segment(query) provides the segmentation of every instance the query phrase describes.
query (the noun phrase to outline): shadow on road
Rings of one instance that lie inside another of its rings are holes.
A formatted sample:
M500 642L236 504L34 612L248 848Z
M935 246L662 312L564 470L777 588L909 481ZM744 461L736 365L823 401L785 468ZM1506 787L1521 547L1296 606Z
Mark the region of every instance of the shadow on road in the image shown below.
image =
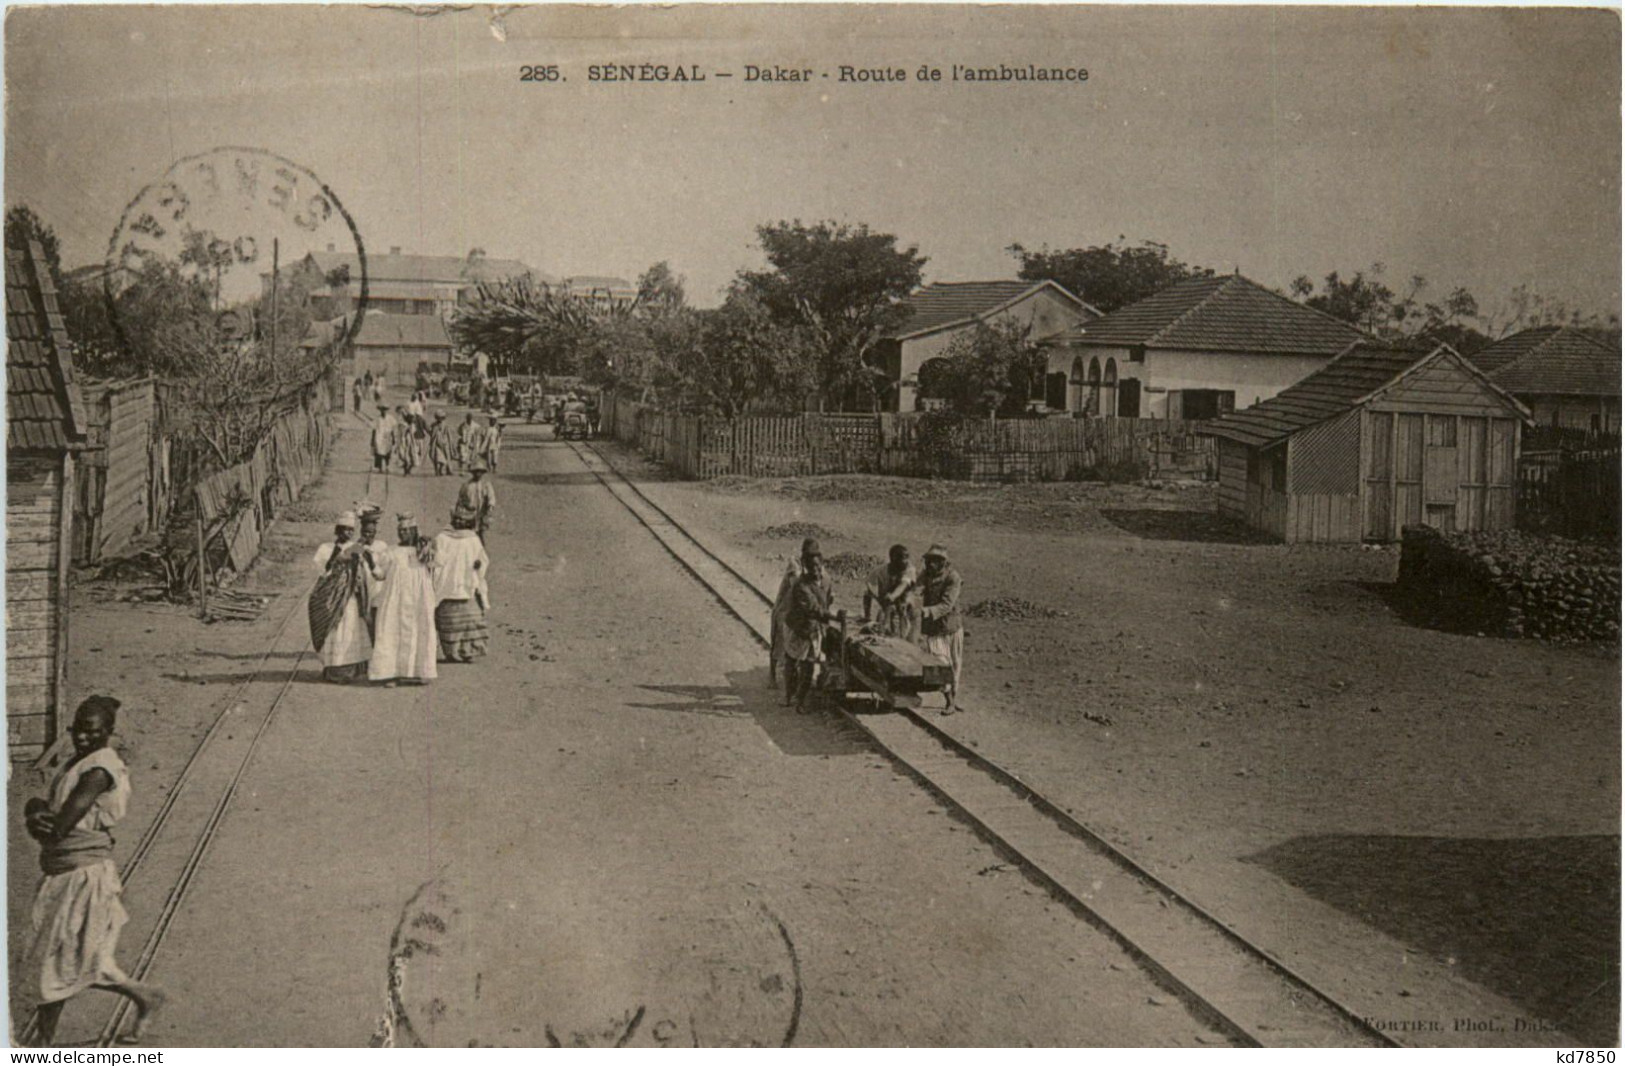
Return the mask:
M858 755L869 750L864 737L834 715L826 704L804 715L782 705L783 688L769 687L766 667L727 674L728 686L707 686L646 684L638 686L647 692L673 697L665 701L628 704L635 709L720 717L752 718L782 753L792 756Z
M1205 511L1173 509L1138 508L1134 509L1102 509L1101 515L1118 528L1142 539L1247 545L1275 543L1268 536L1228 517Z
M1620 837L1594 836L1482 839L1364 835L1317 835L1294 838L1248 858L1304 892L1442 960L1451 959L1462 975L1499 992L1541 1018L1590 1043L1617 1043L1620 994Z

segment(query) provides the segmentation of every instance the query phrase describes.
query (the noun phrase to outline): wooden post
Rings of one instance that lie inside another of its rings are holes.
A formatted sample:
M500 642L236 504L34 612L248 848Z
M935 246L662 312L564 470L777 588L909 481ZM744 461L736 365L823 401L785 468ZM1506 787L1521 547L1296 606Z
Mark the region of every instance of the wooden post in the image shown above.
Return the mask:
M207 603L206 552L205 531L201 493L195 489L194 498L196 509L196 529L199 611L198 618L207 618Z

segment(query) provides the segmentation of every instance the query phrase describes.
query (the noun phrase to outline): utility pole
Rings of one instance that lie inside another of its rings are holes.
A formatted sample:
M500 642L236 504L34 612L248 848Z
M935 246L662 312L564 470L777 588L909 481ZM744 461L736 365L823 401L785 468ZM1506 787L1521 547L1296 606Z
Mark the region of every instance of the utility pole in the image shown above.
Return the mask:
M274 376L276 370L276 342L277 320L279 277L279 238L273 238L273 263L271 301L270 346L271 369Z

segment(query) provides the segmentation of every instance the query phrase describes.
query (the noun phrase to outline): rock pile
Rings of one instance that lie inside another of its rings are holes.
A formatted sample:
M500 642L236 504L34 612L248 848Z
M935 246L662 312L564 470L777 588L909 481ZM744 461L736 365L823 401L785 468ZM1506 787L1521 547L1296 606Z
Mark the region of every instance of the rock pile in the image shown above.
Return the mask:
M966 614L971 617L1009 621L1019 621L1053 619L1066 617L1066 613L1016 597L1004 597L980 601L967 609Z
M882 564L883 560L875 556L856 552L842 552L823 557L825 570L833 577L848 578L865 578Z
M838 534L816 523L794 521L768 527L762 533L767 537L800 539L809 538L835 538Z
M1620 631L1620 553L1618 547L1511 531L1442 534L1428 527L1417 526L1404 529L1399 575L1399 592L1434 619L1455 628L1510 637L1526 636L1570 641L1616 641Z

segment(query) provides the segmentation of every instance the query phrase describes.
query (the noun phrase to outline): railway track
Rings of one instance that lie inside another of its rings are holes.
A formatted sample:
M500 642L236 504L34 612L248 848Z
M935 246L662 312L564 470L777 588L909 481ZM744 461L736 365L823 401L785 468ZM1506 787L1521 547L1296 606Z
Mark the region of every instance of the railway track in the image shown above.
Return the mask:
M1081 918L1121 945L1163 988L1237 1045L1268 1047L1401 1046L1398 1042L1132 859L1091 828L1006 770L912 709L883 714L861 713L842 707L838 711L898 767L975 827L982 837ZM707 547L590 445L570 443L569 447L599 482L766 648L769 644L770 596Z
M306 596L297 595L281 619L266 650L228 696L179 773L174 784L120 870L132 919L126 931L147 930L142 946L128 974L138 982L147 976L261 741L308 655L301 645L285 671L272 671L270 699L252 694L252 686L266 684L268 669L294 618L301 616ZM116 1042L132 1007L122 996L109 1008L104 997L80 997L70 1001L59 1024L58 1040L107 1048ZM39 1039L37 1012L30 1016L17 1036L20 1046L30 1046Z

